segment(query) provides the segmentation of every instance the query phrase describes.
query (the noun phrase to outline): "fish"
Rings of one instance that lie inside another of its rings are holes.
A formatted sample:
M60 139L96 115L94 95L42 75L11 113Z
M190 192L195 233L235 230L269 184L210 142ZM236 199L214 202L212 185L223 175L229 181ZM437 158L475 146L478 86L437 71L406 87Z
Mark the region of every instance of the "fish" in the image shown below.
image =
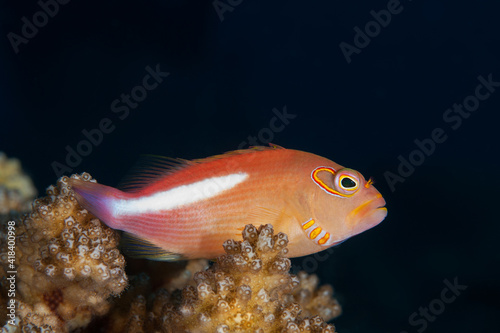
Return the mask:
M299 257L325 250L377 225L388 215L384 198L374 186L371 177L368 181L356 170L344 167L326 158L307 152L272 145L268 147L259 146L243 149L201 159L190 160L153 157L136 169L135 175L128 178L120 189L96 183L70 178L69 183L80 205L111 228L123 231L124 249L127 254L133 257L162 261L170 261L200 258L213 259L225 253L222 244L229 239L241 240L241 232L247 224L261 225L270 223L274 229L288 235L288 257Z

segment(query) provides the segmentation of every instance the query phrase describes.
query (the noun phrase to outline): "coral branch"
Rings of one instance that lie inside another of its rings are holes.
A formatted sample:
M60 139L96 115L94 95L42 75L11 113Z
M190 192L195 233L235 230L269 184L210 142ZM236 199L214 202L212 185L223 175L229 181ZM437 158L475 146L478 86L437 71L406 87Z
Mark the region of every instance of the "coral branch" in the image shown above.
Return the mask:
M50 186L47 190L47 196L34 201L32 212L26 215L16 227L16 244L17 290L16 294L17 310L21 328L39 329L49 326L57 332L67 332L74 328L86 326L95 315L105 315L109 309L108 297L122 292L127 284L127 277L124 270L125 260L117 248L119 237L116 231L109 228L78 205L72 191L68 188L67 177L62 177L55 186ZM6 237L0 237L0 268L8 272L7 250ZM95 181L86 173L72 177L86 181ZM4 277L2 284L6 282Z
M12 158L7 158L4 153L0 152L0 215L6 215L13 211L23 212L29 210L29 205L37 193L30 177L27 176L22 170L19 160Z
M318 278L301 271L298 276L289 275L290 261L286 256L288 239L284 233L274 234L272 226L267 225L257 228L248 224L243 231L243 241L228 240L223 244L226 254L218 258L215 264L207 270L196 273L194 277L195 284L186 286L180 291L169 293L164 289L159 290L146 302L148 298L144 288L144 277L133 280L131 288L125 296L130 304L129 311L123 311L123 305L111 311L114 328L107 326L109 332L120 332L133 327L134 332L264 332L335 332L334 326L325 322L321 317L322 314L328 320L340 314L340 307L332 295L332 288L326 285L316 290Z
M314 332L335 332L334 326L326 324L319 316L309 317L301 317L302 307L294 296L289 295L306 280L306 273L301 273L302 281L299 277L289 274L290 260L286 258L288 239L284 233L275 234L271 225L260 226L258 230L253 225L247 225L242 233L243 241L228 240L223 244L227 254L218 258L216 264L206 271L195 274L196 288L188 287L183 290L183 299L175 309L167 312L167 317L174 325L172 332L184 331L195 332L237 332L241 331L264 332L297 332L307 330ZM323 302L324 305L331 304L329 319L340 312L337 302ZM314 313L314 305L307 309L310 316Z

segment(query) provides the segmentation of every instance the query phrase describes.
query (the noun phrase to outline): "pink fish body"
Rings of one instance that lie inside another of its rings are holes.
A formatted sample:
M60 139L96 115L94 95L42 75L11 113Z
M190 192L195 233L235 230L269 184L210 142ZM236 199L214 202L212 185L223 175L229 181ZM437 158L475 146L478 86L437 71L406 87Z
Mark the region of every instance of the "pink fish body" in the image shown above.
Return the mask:
M310 153L278 147L265 148L257 147L252 149L236 151L196 161L182 161L174 168L171 162L157 162L156 166L144 172L143 177L131 182L133 190L123 191L99 184L72 179L71 184L79 203L111 228L122 230L133 237L128 237L130 254L155 260L170 260L200 258L214 258L224 253L222 243L226 240L241 237L241 232L246 224L272 224L275 230L289 235L288 257L297 257L321 251L380 223L387 214L384 200L379 192L357 171L345 168L327 159Z

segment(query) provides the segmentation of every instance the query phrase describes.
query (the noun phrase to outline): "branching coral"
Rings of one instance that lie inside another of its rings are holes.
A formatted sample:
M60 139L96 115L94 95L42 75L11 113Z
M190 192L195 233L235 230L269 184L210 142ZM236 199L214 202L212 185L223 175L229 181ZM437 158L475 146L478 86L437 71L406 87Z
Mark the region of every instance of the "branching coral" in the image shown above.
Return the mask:
M118 234L79 206L69 186L67 177L62 177L56 184L47 188L47 196L33 201L31 212L16 221L16 315L17 327L6 324L0 332L67 332L77 330L81 332L197 332L335 332L335 327L324 322L340 315L340 307L333 297L333 289L327 285L318 288L318 277L301 272L297 276L289 274L290 260L286 258L288 239L282 232L275 235L271 225L256 227L249 225L244 228L242 241L227 240L223 245L227 254L218 258L209 269L207 260L192 260L185 264L136 261L127 270L141 273L131 277L130 287L124 291L129 282L124 270L125 260L118 249ZM7 224L0 221L0 321L5 322L6 314L5 309L8 265L7 246ZM89 175L85 173L70 177L95 182Z
M119 238L117 232L109 228L79 206L67 183L68 177L62 177L56 185L48 188L46 197L34 201L32 212L26 215L17 227L16 247L17 287L16 300L20 326L24 329L50 327L58 332L65 332L77 327L84 326L91 321L93 315L104 315L109 309L108 296L121 293L127 284L127 277L124 272L125 260L117 248ZM5 272L8 266L5 236L0 242L0 264ZM95 181L86 173L72 177L88 181Z
M293 300L297 301L302 306L302 315L309 317L317 315L326 320L334 318L341 314L341 308L336 299L332 298L333 290L330 285L323 285L318 288L319 280L316 275L308 275L306 272L302 271L297 274L300 281L299 287L294 290L292 294Z
M262 226L258 229L251 225L247 225L242 233L243 241L228 240L223 245L227 254L218 258L216 264L206 271L195 274L196 287L186 287L182 293L182 299L177 307L168 309L163 320L173 324L172 332L184 331L195 332L298 332L302 331L321 332L335 332L334 326L326 324L319 316L307 317L301 316L302 308L298 301L306 301L307 297L297 298L291 294L301 285L301 279L288 273L290 266L290 260L286 258L288 238L284 233L273 234L273 228L269 225ZM332 300L332 289L327 287L319 292L329 300L323 304L322 313L330 315L323 319L328 320L339 314L340 308L336 302ZM314 305L307 310L309 315L316 315ZM307 276L303 272L302 277L303 285L307 284Z
M243 241L230 240L224 243L224 248L227 254L218 258L215 264L207 270L196 273L194 277L195 285L186 286L182 290L169 293L164 289L157 291L153 297L146 297L149 293L145 290L146 278L142 277L132 282L132 287L124 296L130 306L128 311L122 306L114 309L109 317L114 319L105 326L109 332L263 332L335 332L335 327L324 322L340 314L340 307L332 296L333 290L327 285L316 290L318 278L302 272L297 276L289 275L290 260L286 258L288 240L286 235L282 233L275 235L271 225L262 226L258 229L248 224L243 231Z
M25 211L29 208L29 204L36 195L36 190L30 178L22 170L19 160L12 158L7 158L4 153L0 152L0 214L6 215L11 211Z

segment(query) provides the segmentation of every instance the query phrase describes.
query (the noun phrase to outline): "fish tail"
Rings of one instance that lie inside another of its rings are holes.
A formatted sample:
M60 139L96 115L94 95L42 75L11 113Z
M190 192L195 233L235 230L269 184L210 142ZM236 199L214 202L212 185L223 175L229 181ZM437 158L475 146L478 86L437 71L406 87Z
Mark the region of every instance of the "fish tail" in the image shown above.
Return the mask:
M79 204L107 225L112 228L118 229L119 224L116 220L112 210L113 202L117 199L121 199L126 195L121 191L112 187L107 186L91 182L88 182L71 178L69 181L71 187Z

